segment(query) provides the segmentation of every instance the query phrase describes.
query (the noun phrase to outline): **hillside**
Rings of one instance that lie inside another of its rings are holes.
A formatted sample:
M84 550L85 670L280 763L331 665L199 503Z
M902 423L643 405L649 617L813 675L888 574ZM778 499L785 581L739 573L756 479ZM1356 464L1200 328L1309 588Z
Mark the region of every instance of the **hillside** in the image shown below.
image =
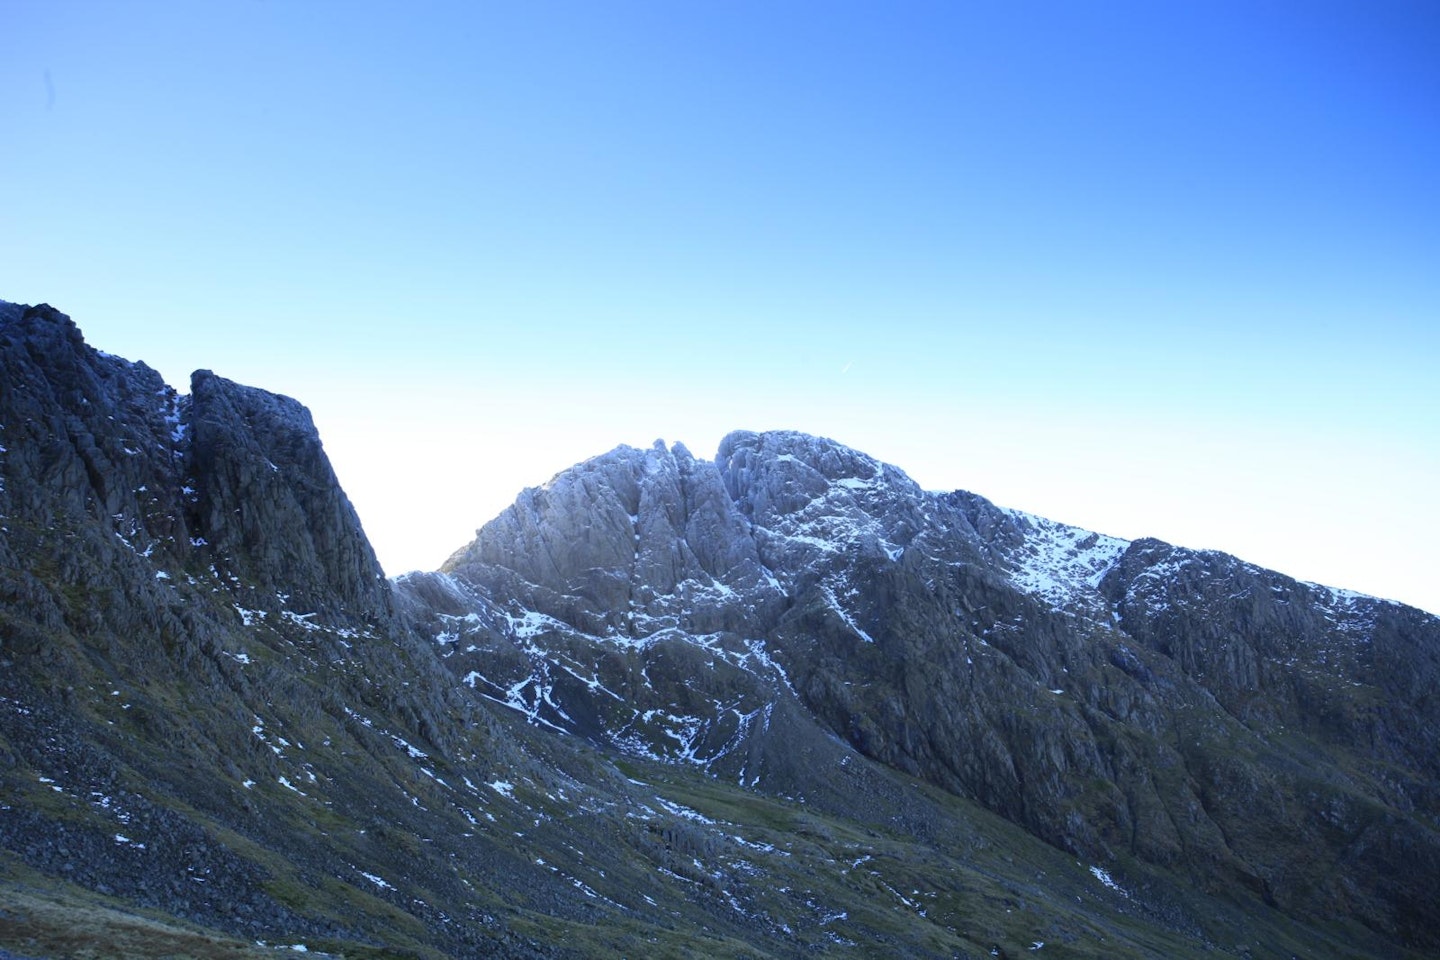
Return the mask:
M899 470L830 441L795 433L731 434L711 462L676 447L617 448L527 491L439 570L386 581L302 404L201 370L181 396L148 367L94 350L58 310L3 304L0 318L0 947L35 957L83 956L83 931L138 956L255 951L257 941L353 957L608 956L1071 956L1421 957L1440 948L1438 620L1406 606L1299 582L1219 553L1116 540L996 506L976 494L923 492Z

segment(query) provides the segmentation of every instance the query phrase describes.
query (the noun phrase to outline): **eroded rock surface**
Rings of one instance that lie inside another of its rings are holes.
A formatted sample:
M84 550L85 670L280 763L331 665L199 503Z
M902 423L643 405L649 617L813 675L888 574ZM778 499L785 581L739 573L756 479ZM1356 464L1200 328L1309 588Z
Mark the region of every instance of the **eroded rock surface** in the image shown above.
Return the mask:
M528 490L436 574L462 602L431 630L451 644L448 663L474 689L542 723L636 753L687 762L764 790L767 758L818 728L873 760L977 801L1065 849L1093 858L1126 855L1191 871L1217 886L1237 884L1286 909L1320 917L1339 911L1394 935L1410 936L1440 917L1425 885L1440 877L1436 753L1439 622L1419 610L1292 580L1222 554L1184 550L1148 539L1131 543L996 506L976 494L923 492L901 471L834 442L793 432L726 436L714 462L695 459L684 447L618 448ZM824 776L790 764L776 790L801 791Z

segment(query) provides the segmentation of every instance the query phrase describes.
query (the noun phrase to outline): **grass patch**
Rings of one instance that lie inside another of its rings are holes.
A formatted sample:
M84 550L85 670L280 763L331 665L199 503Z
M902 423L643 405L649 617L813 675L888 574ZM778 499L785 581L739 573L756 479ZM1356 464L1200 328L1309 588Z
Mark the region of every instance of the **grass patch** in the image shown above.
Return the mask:
M53 960L173 960L178 957L199 960L274 960L277 951L200 928L162 920L104 903L95 895L54 891L52 880L46 883L52 888L43 893L0 886L0 947L28 956ZM312 952L306 955L317 958L338 955Z

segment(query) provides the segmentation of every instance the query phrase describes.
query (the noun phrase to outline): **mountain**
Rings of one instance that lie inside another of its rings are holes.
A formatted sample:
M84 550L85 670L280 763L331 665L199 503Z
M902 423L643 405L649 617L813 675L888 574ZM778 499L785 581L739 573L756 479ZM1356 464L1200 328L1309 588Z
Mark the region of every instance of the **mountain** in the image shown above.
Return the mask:
M1440 951L1440 702L1436 699L1440 620L1410 607L1299 582L1221 554L1110 538L996 506L976 494L924 492L899 470L831 441L796 433L730 434L712 463L675 447L617 448L527 491L437 571L385 579L302 404L200 370L182 397L148 367L94 350L56 309L0 304L0 947L30 956L267 956L273 944L350 957L903 955L1125 957L1421 957Z
M1296 581L1218 553L1189 551L1152 540L1125 542L999 507L973 493L925 493L899 470L829 441L794 433L735 433L723 440L715 463L695 460L683 447L615 450L526 493L433 576L401 580L402 593L443 584L472 600L473 629L431 629L438 640L465 646L446 659L467 685L539 722L630 752L696 765L715 776L798 795L829 788L863 806L866 799L815 769L847 760L842 747L980 804L1062 849L1099 862L1128 861L1181 870L1207 890L1243 889L1283 912L1311 918L1349 916L1396 937L1434 927L1437 848L1440 623L1420 610ZM794 745L818 740L836 741L833 758L817 747L797 763Z

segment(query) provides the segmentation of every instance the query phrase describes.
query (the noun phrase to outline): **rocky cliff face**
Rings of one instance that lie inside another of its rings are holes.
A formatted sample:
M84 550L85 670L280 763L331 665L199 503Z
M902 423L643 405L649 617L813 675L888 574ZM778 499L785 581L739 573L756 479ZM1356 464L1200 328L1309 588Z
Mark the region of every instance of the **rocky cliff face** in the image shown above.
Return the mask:
M93 891L252 939L259 933L363 943L387 928L385 904L364 897L365 874L395 873L407 862L417 883L455 886L452 851L423 868L427 856L369 840L376 829L419 835L454 831L465 817L409 780L434 749L469 755L483 744L488 760L471 770L530 769L520 749L476 715L421 641L393 614L393 593L324 454L307 410L292 400L199 371L189 396L180 396L149 368L92 349L69 318L48 306L0 305L0 858L0 893L18 877L54 877L60 892ZM507 951L482 925L464 932L439 925L435 941ZM23 947L4 934L31 930L15 912L0 911L0 946ZM361 885L344 896L323 893L336 877Z
M59 566L74 567L84 558L97 576L116 568L163 574L165 565L198 567L221 579L244 583L252 606L269 608L281 593L295 612L372 623L389 615L392 595L351 505L337 484L307 410L295 401L197 371L190 396L181 397L150 368L88 348L72 320L47 305L24 309L11 304L0 336L0 421L3 425L5 481L0 507L8 521L8 550L50 555ZM133 605L117 594L96 616L121 616Z
M325 618L341 617L376 622L390 615L390 590L353 508L335 479L308 410L293 399L240 385L204 370L194 373L182 431L188 426L189 447L184 458L193 499L190 513L198 535L192 540L226 563L228 571L262 591L288 594L292 605L319 612Z
M1395 936L1424 938L1440 919L1430 890L1440 875L1435 739L1440 622L1418 610L1295 581L1221 554L1191 552L1154 541L1128 543L999 507L973 494L926 494L899 470L829 441L794 433L736 433L724 439L715 462L695 460L684 448L617 449L529 490L444 566L444 587L457 601L431 630L458 651L449 661L466 684L535 720L638 754L692 763L749 785L797 793L822 789L826 767L786 763L765 779L788 743L817 742L814 727L864 756L968 797L1077 855L1181 867L1215 888L1238 884L1274 905L1309 916L1347 915Z

